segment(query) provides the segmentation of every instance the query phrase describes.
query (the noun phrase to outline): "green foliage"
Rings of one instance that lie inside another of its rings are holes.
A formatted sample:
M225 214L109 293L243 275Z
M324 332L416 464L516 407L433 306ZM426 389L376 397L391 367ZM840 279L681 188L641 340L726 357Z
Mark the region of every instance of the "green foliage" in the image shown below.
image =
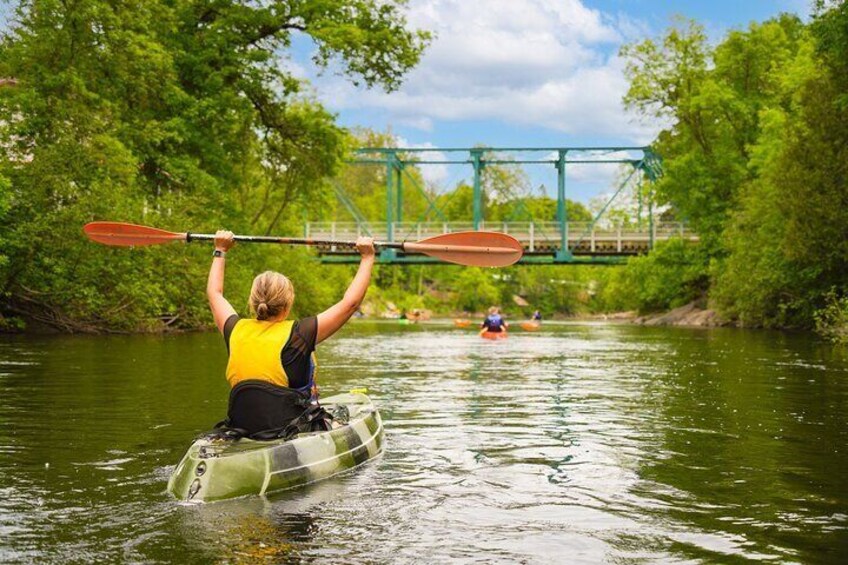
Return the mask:
M624 103L651 116L674 119L674 125L660 134L654 149L663 157L663 175L656 186L660 201L671 203L701 236L711 253L722 254L721 235L740 186L752 176L747 165L749 145L758 135L758 113L773 93L778 72L797 47L797 39L802 27L798 19L789 15L761 24L752 24L747 31L733 31L711 53L704 30L693 22L681 22L667 33L661 46L650 40L623 48L622 54L628 59L626 74L632 83Z
M473 205L474 199L472 186L464 183L459 183L453 190L445 193L438 196L436 202L444 214L450 221L473 222ZM490 198L486 193L482 193L481 198L483 210L487 210Z
M524 221L549 222L557 221L557 200L546 196L531 196L527 197L512 199L493 204L488 210L487 219L493 221L516 222ZM566 213L569 222L589 222L593 220L593 215L584 204L566 199Z
M591 299L594 282L599 273L598 268L550 266L545 265L532 267L513 267L506 269L502 279L502 302L508 311L528 317L537 309L547 316L555 315L576 315L594 308ZM519 296L528 302L529 306L520 307L513 303L512 296Z
M203 290L208 261L208 248L105 249L82 239L81 225L95 219L135 221L178 230L210 231L223 226L237 231L260 233L299 231L299 211L327 199L326 178L338 173L350 139L283 64L292 33L307 33L318 47L316 62L321 66L336 58L353 79L392 90L418 60L430 34L407 30L401 2L370 0L275 1L258 3L132 0L126 2L33 0L18 3L15 21L0 40L0 75L17 78L17 86L0 90L0 213L4 220L0 226L0 287L2 311L68 330L157 328L166 323L193 328L209 321ZM297 279L300 306L312 312L339 290L340 278L314 268L304 253L287 252L285 262L270 260L266 249L240 252L246 272L236 269L227 286L243 292L253 273L277 264Z
M474 267L463 268L454 281L453 286L456 296L456 305L458 309L473 312L481 312L490 306L500 304L501 298L501 293L493 280L493 275L492 271Z
M732 251L725 264L719 266L715 295L721 305L745 324L811 327L817 309L824 306L826 296L833 287L845 289L845 269L848 264L848 216L845 181L848 176L845 160L848 156L848 112L837 103L842 90L835 80L836 75L820 64L814 37L803 37L796 55L782 69L777 93L783 104L760 112L761 132L752 148L750 165L757 177L743 188L743 196L727 227L727 247Z
M815 313L815 320L816 330L825 337L836 343L844 344L848 344L848 296L839 297L835 289L833 289L825 295L826 302L824 308Z
M658 244L649 255L632 258L624 268L610 270L599 293L598 301L601 308L608 311L627 310L636 310L642 312L650 312L679 307L691 301L702 298L708 285L708 278L705 273L707 259L702 246L679 239L672 239Z
M717 47L709 48L703 29L691 22L671 29L660 44L649 40L624 48L631 85L625 103L646 115L671 119L673 125L661 133L654 148L663 158L663 175L657 184L658 203L670 205L676 216L689 220L701 237L700 256L689 263L701 273L685 270L665 273L666 284L649 272L668 252L661 249L648 257L632 260L621 276L613 277L604 292L640 297L629 302L641 308L671 306L695 295L704 285L706 272L711 275L710 297L723 313L747 325L811 327L831 288L844 295L848 262L848 206L846 184L848 176L848 105L844 94L848 89L848 4L819 2L812 25L805 26L797 17L785 15L729 33Z

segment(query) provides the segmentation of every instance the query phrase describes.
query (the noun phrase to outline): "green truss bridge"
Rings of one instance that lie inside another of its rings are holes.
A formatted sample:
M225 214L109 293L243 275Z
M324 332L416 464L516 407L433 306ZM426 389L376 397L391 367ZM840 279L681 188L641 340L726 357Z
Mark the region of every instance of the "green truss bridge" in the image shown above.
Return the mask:
M661 173L661 160L647 147L590 147L506 148L475 147L467 148L365 148L357 150L351 165L378 167L385 182L386 198L385 217L378 222L367 221L346 194L340 183L335 183L336 195L352 217L353 221L305 222L304 237L349 240L364 234L383 241L414 241L444 233L473 230L499 231L515 236L523 245L526 253L520 263L617 263L630 256L649 252L657 241L678 238L696 241L698 237L682 222L667 222L655 217L652 185ZM484 174L489 165L552 167L556 179L557 195L556 221L534 218L527 211L524 217L495 222L484 219ZM568 220L566 202L567 173L572 167L592 165L620 165L623 179L590 222L573 222ZM468 169L472 190L472 220L463 222L448 221L432 196L408 170L412 167L422 168L426 166L453 166ZM636 220L617 221L606 216L606 212L628 187L636 195L638 210ZM411 221L404 218L404 194L405 190L418 190L430 205L421 216ZM386 249L381 251L379 259L381 263L432 263L437 261L428 257ZM319 251L322 261L343 263L359 261L349 248L322 247Z

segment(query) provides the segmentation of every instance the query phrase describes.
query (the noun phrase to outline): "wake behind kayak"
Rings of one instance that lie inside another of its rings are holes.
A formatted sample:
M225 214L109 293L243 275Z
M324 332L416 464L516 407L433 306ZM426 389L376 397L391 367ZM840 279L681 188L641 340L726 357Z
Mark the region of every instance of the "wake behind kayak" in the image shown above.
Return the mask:
M329 397L321 403L324 408L333 413L348 413L347 423L328 431L300 434L292 439L285 440L257 441L244 438L235 440L223 438L218 434L209 434L201 437L193 443L171 476L167 490L179 500L193 503L210 502L251 495L260 495L300 486L327 478L355 467L377 456L383 449L384 431L379 412L367 396L360 393L349 393Z

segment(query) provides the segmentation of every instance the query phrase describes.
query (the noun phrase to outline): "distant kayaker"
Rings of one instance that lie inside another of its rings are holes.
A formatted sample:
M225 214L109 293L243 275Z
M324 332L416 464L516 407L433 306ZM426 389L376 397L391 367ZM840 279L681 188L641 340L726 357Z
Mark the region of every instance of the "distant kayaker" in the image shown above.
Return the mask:
M542 316L539 310L535 310L532 317L532 320L537 323L541 323L542 319Z
M489 308L487 317L486 318L481 325L481 334L488 332L491 333L506 333L508 328L508 324L502 316L501 316L498 308L493 306Z
M373 240L364 236L357 239L356 247L361 256L359 268L341 301L316 316L305 317L298 320L287 320L296 296L291 281L282 274L270 271L263 272L254 279L249 298L249 310L256 318L241 318L223 294L226 253L234 246L233 232L221 230L215 234L213 258L207 284L207 295L215 323L224 338L229 354L226 375L231 388L227 427L261 439L276 437L293 426L302 431L327 428L326 414L318 406L318 392L315 380L317 366L314 353L316 346L338 331L358 310L366 293L375 259Z

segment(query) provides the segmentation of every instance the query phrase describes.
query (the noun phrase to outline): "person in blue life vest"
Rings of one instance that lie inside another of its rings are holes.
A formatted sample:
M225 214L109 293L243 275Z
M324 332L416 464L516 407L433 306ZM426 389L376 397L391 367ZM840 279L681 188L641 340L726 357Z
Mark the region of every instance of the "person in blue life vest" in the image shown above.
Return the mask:
M535 310L532 317L532 321L537 323L541 323L542 319L542 316L540 311L539 310Z
M508 324L504 318L502 317L498 308L493 306L489 308L487 316L481 325L481 334L488 332L493 333L506 333L508 328Z
M216 326L223 336L228 352L226 376L231 388L227 420L222 423L224 427L255 439L272 439L294 431L311 431L315 429L329 429L331 417L318 406L316 347L339 330L358 310L366 293L375 260L373 240L364 236L357 239L356 248L361 256L358 271L341 300L321 313L296 320L288 319L295 297L293 285L285 275L270 270L257 275L253 282L248 303L252 318L241 318L223 294L226 256L235 243L232 232L221 230L215 234L213 257L207 283L207 296Z

